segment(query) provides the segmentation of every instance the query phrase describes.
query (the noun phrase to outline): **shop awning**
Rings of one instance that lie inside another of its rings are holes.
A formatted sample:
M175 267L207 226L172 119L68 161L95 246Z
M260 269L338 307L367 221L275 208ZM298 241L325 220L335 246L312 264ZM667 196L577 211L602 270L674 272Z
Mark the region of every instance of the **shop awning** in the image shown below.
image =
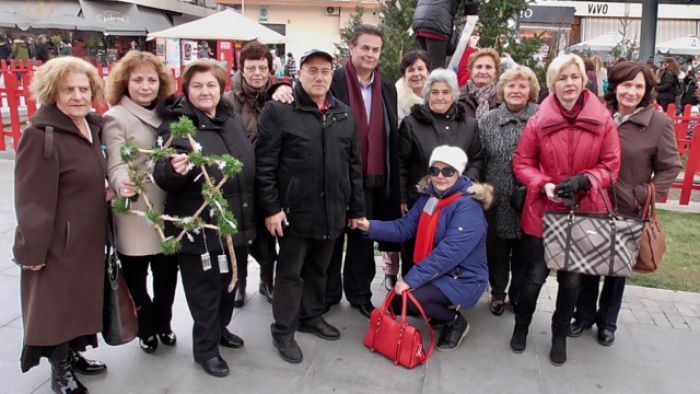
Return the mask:
M105 35L142 36L147 35L146 22L135 4L115 2L80 0L80 5L85 19L88 23L96 25Z
M21 1L9 0L2 2L2 8L0 11L0 26L8 28L17 28L22 30L35 29L91 30L100 31L97 25L88 23L84 18L80 17L81 8L79 2L75 0L65 1Z

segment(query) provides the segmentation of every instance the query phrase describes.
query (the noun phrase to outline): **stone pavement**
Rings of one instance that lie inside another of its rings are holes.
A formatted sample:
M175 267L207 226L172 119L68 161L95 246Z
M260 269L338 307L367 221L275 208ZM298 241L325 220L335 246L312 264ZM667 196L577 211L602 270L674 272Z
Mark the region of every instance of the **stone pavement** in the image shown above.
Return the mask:
M561 368L549 364L550 324L556 292L556 281L550 278L542 291L525 352L519 355L510 352L508 344L513 325L513 314L508 312L498 318L488 312L488 297L484 296L475 309L464 313L472 328L460 348L452 352L435 352L428 364L409 370L395 366L389 361L368 351L362 344L368 323L344 301L326 315L327 320L339 328L343 336L340 341L328 342L300 332L296 337L304 352L304 362L295 366L282 361L271 344L269 328L272 319L270 306L257 292L257 263L251 261L248 288L249 302L235 313L230 329L245 338L246 346L240 350L222 349L222 356L228 361L233 373L224 379L211 377L192 361L191 318L180 286L176 297L173 327L178 336L178 344L173 349L162 346L152 355L143 354L136 341L120 347L111 347L102 343L98 348L87 352L87 356L105 361L109 367L108 374L80 378L95 393L437 393L696 393L700 384L700 294L627 286L615 344L610 349L596 344L595 329L586 331L582 337L569 340L569 361ZM0 339L0 391L8 393L50 393L49 368L45 360L26 374L20 373L18 361L22 338L22 326L19 303L19 270L10 260L15 219L12 203L12 160L0 160L0 187L6 202L0 205ZM381 284L382 273L379 266L374 286L374 304L379 305L386 293ZM423 328L425 342L430 340Z

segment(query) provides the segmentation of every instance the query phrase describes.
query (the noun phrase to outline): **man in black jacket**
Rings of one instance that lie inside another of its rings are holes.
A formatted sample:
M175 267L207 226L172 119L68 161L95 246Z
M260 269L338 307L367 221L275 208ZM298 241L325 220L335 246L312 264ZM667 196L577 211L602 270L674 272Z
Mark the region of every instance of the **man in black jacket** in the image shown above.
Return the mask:
M380 28L370 25L362 25L355 30L350 45L351 58L343 68L335 71L331 88L333 95L351 107L358 128L361 147L365 210L368 219L391 220L400 217L398 169L397 93L394 83L383 76L377 68L384 43L384 34ZM347 249L342 283L340 278L344 237L339 238L329 267L326 294L327 309L341 300L343 286L347 301L369 319L372 309L370 286L375 274L375 265L372 241L366 240L359 231L348 231L347 236Z
M364 204L362 190L362 166L356 124L348 107L329 93L333 72L331 55L324 51L311 50L301 58L293 105L270 101L261 113L256 146L256 170L259 204L266 217L265 224L269 232L278 238L280 248L276 274L273 307L274 323L270 326L274 344L285 361L297 364L303 360L302 352L294 338L295 330L314 334L326 340L338 340L341 333L323 319L326 273L336 240L347 224L352 226L356 220L364 217Z

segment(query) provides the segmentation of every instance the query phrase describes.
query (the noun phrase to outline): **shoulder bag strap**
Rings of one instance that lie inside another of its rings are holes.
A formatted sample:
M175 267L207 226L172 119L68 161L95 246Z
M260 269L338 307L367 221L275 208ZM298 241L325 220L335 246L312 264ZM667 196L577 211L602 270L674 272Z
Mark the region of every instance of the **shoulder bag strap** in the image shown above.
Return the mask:
M408 299L410 299L417 308L421 314L425 322L430 334L431 338L431 343L427 353L426 357L422 363L430 359L435 347L435 337L434 332L431 326L422 306L414 296L410 290L408 290L403 293L407 295ZM406 298L404 299L404 313L405 311ZM405 318L405 312L404 314L404 320Z
M644 203L643 212L641 218L645 220L656 216L655 203L655 185L652 181L647 184L647 195L646 199Z

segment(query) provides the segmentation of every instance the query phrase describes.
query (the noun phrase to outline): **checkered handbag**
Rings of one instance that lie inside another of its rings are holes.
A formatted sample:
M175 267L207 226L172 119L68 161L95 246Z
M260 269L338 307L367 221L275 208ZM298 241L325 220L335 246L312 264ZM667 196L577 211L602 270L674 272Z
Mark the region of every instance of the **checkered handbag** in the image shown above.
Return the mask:
M618 276L627 277L631 275L632 269L636 262L645 223L641 220L623 216L611 210L607 198L600 185L596 182L597 189L606 205L607 213L591 213L579 212L576 203L569 212L547 212L544 216L544 248L547 267L551 269L600 276Z

